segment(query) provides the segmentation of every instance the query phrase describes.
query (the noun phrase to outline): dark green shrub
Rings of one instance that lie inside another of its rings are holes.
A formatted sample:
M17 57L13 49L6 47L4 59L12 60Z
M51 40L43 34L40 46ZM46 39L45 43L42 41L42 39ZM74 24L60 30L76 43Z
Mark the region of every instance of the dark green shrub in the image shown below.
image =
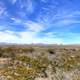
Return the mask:
M55 50L53 49L48 49L47 51L51 54L55 54Z

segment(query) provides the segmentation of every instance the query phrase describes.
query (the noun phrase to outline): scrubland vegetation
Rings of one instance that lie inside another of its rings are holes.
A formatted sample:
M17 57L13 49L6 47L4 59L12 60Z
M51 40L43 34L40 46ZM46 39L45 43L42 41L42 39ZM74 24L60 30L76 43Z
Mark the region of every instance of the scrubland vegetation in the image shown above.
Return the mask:
M80 80L80 48L73 47L69 48L71 47L65 47L57 46L59 47L51 46L4 46L0 47L0 66L3 66L1 67L0 68L0 80ZM5 61L1 62L1 59L6 59L7 63Z

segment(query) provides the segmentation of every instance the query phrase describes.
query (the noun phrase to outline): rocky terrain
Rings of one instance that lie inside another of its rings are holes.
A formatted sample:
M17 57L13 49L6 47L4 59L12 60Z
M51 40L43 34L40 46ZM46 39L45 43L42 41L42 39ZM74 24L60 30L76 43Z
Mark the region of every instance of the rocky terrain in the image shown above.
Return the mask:
M80 80L80 46L78 45L64 45L66 46L60 45L3 45L5 46L0 46L0 80Z

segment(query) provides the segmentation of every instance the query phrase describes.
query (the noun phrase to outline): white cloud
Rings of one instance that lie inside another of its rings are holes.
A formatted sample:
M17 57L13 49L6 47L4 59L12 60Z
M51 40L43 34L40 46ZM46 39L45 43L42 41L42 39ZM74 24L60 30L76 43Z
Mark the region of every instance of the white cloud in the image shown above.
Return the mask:
M19 34L21 36L21 40L22 42L20 43L39 43L52 44L59 44L63 43L62 39L57 38L55 35L50 34L45 36L41 38L38 36L37 38L37 33L33 32L28 32L30 31L27 32L23 32Z
M1 2L0 3L0 18L6 13L6 9L4 4Z
M8 0L13 4L15 4L17 0Z
M0 33L0 42L4 42L13 43L25 44L26 42L27 44L34 43L44 43L49 44L54 43L52 44L60 43L58 44L62 43L62 40L56 37L52 37L46 36L42 38L36 36L38 35L34 32L29 31L21 32L16 33L20 36L14 35L16 34L12 31L9 31L7 30L3 32L1 30Z
M46 35L44 36L53 37L54 33L53 32L49 32L44 34Z
M73 11L71 12L67 12L60 14L62 13L58 14L58 13L52 17L52 19L51 26L56 28L60 28L61 26L62 29L66 27L69 27L66 29L71 29L73 26L70 25L76 24L80 24L80 18L79 20L80 15L80 11Z
M44 24L45 26L46 24L46 28L48 25L49 28L54 27L56 28L70 26L72 24L76 24L80 23L80 18L79 20L80 16L80 10L72 11L66 11L68 10L64 11L61 12L61 9L59 13L58 10L55 14L50 14L46 15L48 14L40 15L39 14L38 21ZM54 13L54 11L55 10L52 10L48 11L48 12L53 11L52 13ZM47 14L47 10L46 12Z
M57 37L56 33L55 35L56 32L47 32L49 33L45 33L45 35L42 40L40 39L43 43L56 44L60 44L64 43L62 38Z
M15 4L17 0L12 0L12 3Z
M63 44L64 43L62 39L58 38L56 37L58 36L54 37L54 34L53 37L45 36L43 38L39 38L35 39L36 40L32 43L38 43L51 44Z
M11 20L13 20L14 24L20 24L24 22L20 19L15 17L11 17Z
M24 23L26 28L28 28L29 31L38 32L42 31L46 28L41 24L36 22L30 21L26 21L28 22Z
M8 42L8 43L20 43L20 44L23 44L23 43L33 43L34 40L36 40L36 34L34 32L25 31L25 32L19 32L15 34L15 32L7 30L6 31L0 31L0 42ZM18 34L16 35L16 34ZM17 36L18 35L18 36Z
M12 32L8 32L4 31L5 32L0 31L0 42L4 42L13 43L18 43L20 40L17 36L12 34Z
M34 4L33 0L24 0L26 1L21 0L20 2L19 0L19 5L22 12L23 12L24 8L28 15L29 12L29 14L33 13L34 9ZM19 13L20 13L20 12L19 11ZM25 12L24 11L24 13L25 13Z
M46 33L45 36L41 37L37 36L37 33L29 31L21 32L17 32L15 35L15 32L7 30L5 31L0 31L0 42L4 42L13 43L25 44L26 42L26 44L35 43L39 43L52 44L67 44L80 43L80 39L79 36L80 34L72 33L65 34L65 37L64 38L60 37L58 37L55 33L51 33L50 31L50 33ZM64 34L63 35L64 37ZM17 36L18 35L20 36ZM66 39L67 38L69 39Z
M62 27L69 26L73 24L77 24L80 23L80 20L72 19L60 19L62 20L58 20L54 22L53 23L54 27Z
M20 32L19 34L21 41L21 43L33 43L34 40L36 40L36 34L33 32L26 31L24 32Z
M28 3L27 10L28 11L31 13L32 13L34 9L33 2L32 0L27 0L27 5Z
M2 15L3 14L5 9L0 6L0 15Z

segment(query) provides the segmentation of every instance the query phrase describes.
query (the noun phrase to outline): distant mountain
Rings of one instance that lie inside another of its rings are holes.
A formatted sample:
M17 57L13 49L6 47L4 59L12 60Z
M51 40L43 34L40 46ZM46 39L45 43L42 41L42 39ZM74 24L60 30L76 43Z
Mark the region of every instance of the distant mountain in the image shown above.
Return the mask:
M17 43L10 43L4 42L0 42L0 46L5 45L15 45Z

